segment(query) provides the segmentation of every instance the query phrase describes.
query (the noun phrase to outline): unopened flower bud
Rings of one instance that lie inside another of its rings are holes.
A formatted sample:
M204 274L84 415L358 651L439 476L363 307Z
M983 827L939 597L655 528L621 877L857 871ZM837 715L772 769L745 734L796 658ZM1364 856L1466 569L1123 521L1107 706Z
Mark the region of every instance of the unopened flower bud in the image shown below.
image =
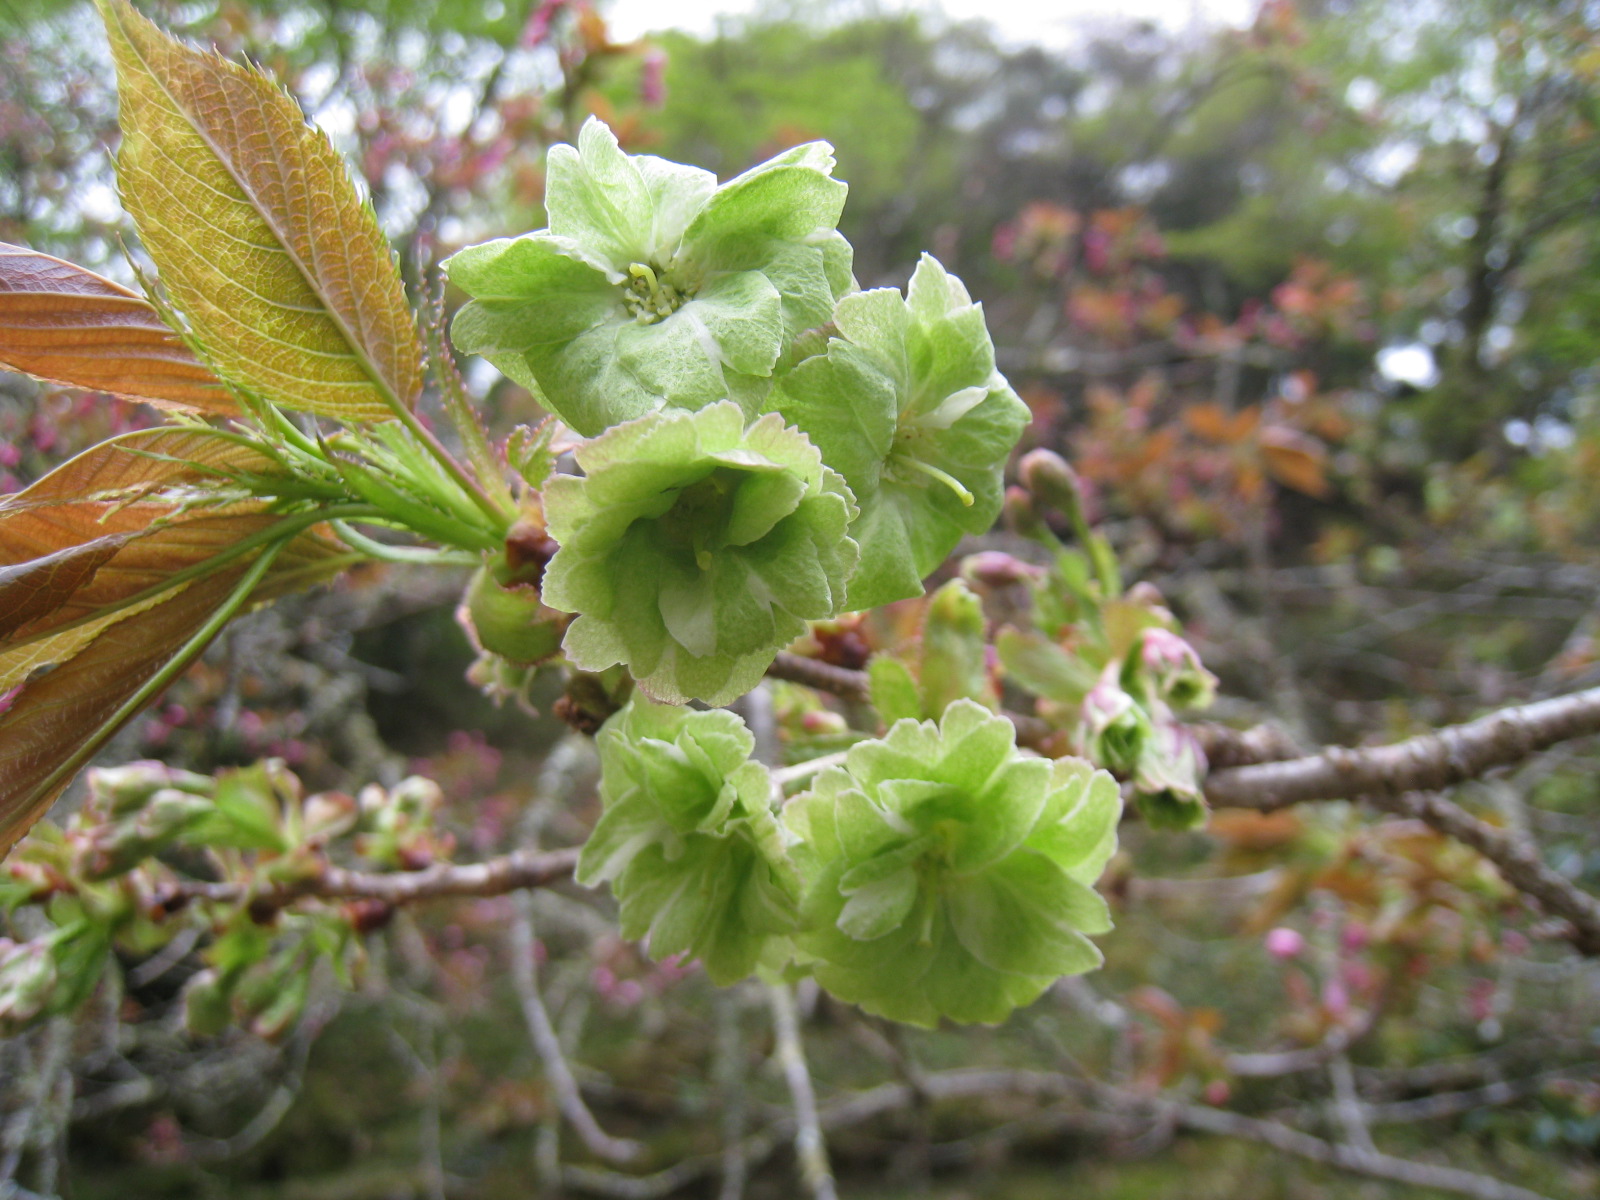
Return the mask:
M1024 455L1019 464L1019 475L1024 485L1035 497L1076 521L1082 512L1082 485L1076 473L1062 457L1048 449L1038 448Z
M1297 958L1305 951L1306 945L1304 937L1294 929L1280 926L1269 931L1264 940L1265 949L1273 957L1283 961L1288 961Z
M405 778L389 792L390 802L400 811L408 815L423 818L430 818L443 806L444 800L443 792L438 783L425 777L414 775Z
M359 818L359 807L356 800L348 794L340 792L317 793L308 798L303 807L303 821L306 840L324 842L344 834L353 828Z
M1170 615L1165 606L1166 602L1159 589L1150 581L1139 581L1127 590L1123 597L1128 603L1146 608L1161 615Z
M43 1012L55 990L58 976L57 966L48 944L41 941L18 943L0 938L0 1032L8 1032L19 1028Z
M122 816L141 808L158 790L174 788L195 795L210 796L214 791L214 781L210 777L169 767L159 762L139 761L118 766L91 769L86 775L92 804L112 817Z
M523 666L533 665L547 660L558 653L570 616L547 607L542 601L539 588L531 583L502 583L489 568L476 572L456 617L477 648Z
M369 934L383 928L391 922L395 914L395 907L387 901L370 898L363 898L346 902L342 907L343 914L356 934Z
M970 583L991 588L999 588L1043 578L1045 572L1042 568L1022 561L1009 554L998 551L985 551L965 557L961 565L961 576Z
M358 798L358 805L363 817L369 817L374 818L381 814L388 802L388 793L379 784L367 784L360 792Z
M1080 707L1080 721L1076 736L1083 753L1095 764L1119 773L1130 773L1137 764L1150 731L1149 718L1132 697L1121 688L1115 675L1108 671L1084 698Z
M1048 544L1053 536L1035 507L1033 498L1027 490L1016 486L1006 488L1003 514L1006 527L1018 536Z
M1135 689L1144 684L1160 700L1179 710L1207 707L1215 697L1217 682L1215 676L1204 668L1198 655L1187 641L1169 630L1157 627L1144 630L1128 660L1124 675L1124 685Z
M87 880L104 880L130 871L166 844L197 818L214 811L212 798L171 787L163 787L150 794L141 807L114 821L84 827L80 851L79 871Z
M802 731L811 736L841 735L848 732L848 725L841 715L827 710L812 710L804 713L800 721Z

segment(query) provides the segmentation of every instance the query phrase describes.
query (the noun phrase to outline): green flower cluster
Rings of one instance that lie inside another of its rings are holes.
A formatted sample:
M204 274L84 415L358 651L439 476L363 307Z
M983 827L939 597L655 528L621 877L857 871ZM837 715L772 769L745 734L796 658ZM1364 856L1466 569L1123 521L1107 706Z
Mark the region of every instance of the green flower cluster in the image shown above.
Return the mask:
M658 699L723 703L749 688L805 623L915 595L963 534L988 529L1001 509L1001 469L1027 418L1026 408L997 373L980 305L930 257L922 259L905 297L893 289L855 290L849 245L835 230L845 195L826 143L802 145L719 186L712 174L649 156L628 156L605 125L591 119L574 147L556 146L548 157L547 229L462 250L446 263L451 281L473 298L456 316L451 334L458 349L483 354L589 441L575 455L584 476L557 476L544 493L550 533L560 545L539 598L554 609L577 614L562 643L567 657L588 670L621 663Z
M805 437L770 414L747 427L738 406L726 401L693 413L671 411L614 428L575 451L584 476L557 476L545 488L548 529L560 546L544 574L543 600L556 608L580 613L567 632L563 648L571 662L591 672L625 662L644 691L660 700L726 703L756 685L777 650L805 631L807 619L825 619L838 611L858 550L845 531L857 512L848 490Z
M799 880L785 854L783 834L771 810L771 779L765 767L749 758L754 740L738 717L727 711L699 711L635 700L609 721L597 738L601 760L603 813L581 855L576 878L587 886L609 881L620 903L621 931L629 938L649 937L654 957L684 954L701 960L713 981L726 985L749 975L773 944L794 929Z
M965 699L949 705L940 723L901 720L883 738L862 742L784 809L782 830L772 814L769 773L747 758L753 741L738 718L727 712L699 712L633 701L600 734L604 812L580 860L578 879L588 885L610 880L620 902L624 935L649 937L654 956L685 952L703 960L713 981L727 983L761 965L809 971L832 994L882 1016L928 1027L945 1017L964 1022L997 1022L1037 997L1058 977L1097 968L1102 958L1088 937L1111 928L1105 903L1091 888L1115 848L1121 796L1112 778L1080 761L1023 757L1010 722Z
M1038 997L1056 978L1097 968L1102 956L1086 936L1110 930L1109 910L1092 887L1115 848L1121 796L1112 778L1080 761L1024 758L1015 750L1013 725L969 700L950 704L939 723L901 720L883 738L853 747L843 769L829 769L784 811L785 823L800 842L796 854L805 882L797 947L810 958L817 981L834 994L881 1016L931 1027L943 1016L964 1022L994 1023Z

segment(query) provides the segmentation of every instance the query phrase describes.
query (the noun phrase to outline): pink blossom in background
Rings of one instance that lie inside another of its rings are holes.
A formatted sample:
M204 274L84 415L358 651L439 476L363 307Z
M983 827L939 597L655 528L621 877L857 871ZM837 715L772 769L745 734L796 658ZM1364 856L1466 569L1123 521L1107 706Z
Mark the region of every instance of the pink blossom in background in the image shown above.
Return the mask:
M1271 930L1265 937L1264 944L1268 953L1274 957L1284 961L1295 959L1303 953L1306 945L1304 937L1296 930L1286 927L1278 927Z

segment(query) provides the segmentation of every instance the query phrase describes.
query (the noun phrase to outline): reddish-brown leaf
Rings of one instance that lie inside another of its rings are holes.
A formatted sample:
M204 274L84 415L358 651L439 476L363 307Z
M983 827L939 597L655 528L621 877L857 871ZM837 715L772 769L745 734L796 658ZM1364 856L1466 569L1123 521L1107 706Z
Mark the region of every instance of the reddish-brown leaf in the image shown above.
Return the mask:
M102 442L71 459L19 493L0 497L0 522L21 511L68 502L92 500L120 503L167 488L213 484L237 473L273 473L277 468L273 460L261 450L215 430L167 427L130 433Z
M254 501L186 508L160 492L227 483L227 472L270 473L275 465L262 453L214 431L165 429L137 432L92 447L18 494L0 497L0 639L0 681L10 679L20 646L50 631L159 588L176 572L212 558L219 550L276 522Z
M27 642L0 642L0 679L10 675L0 694L15 688L0 715L0 857L40 818L74 773L134 712L122 710L165 668L181 669L204 649L206 625L224 609L256 556L249 554L219 566L217 570L67 625ZM249 605L315 582L337 570L337 545L312 534L302 534L280 553L245 602ZM278 517L252 511L208 520L208 538L213 556ZM71 597L50 616L79 607Z
M1282 426L1267 426L1261 431L1260 449L1268 474L1280 484L1310 496L1324 498L1332 491L1326 476L1326 450L1316 440L1296 430Z
M0 242L0 366L52 382L107 392L159 405L212 414L235 415L240 407L221 382L170 329L153 306L136 293L100 275L51 256Z
M124 704L177 653L224 600L238 580L242 566L185 587L167 600L109 626L71 659L37 675L23 687L0 717L0 854L4 854L40 818L69 779L53 777L64 763L82 751Z
M163 429L127 435L85 452L18 494L0 498L0 697L0 854L36 821L73 773L131 714L145 687L187 664L239 603L255 603L326 577L338 569L340 546L305 528L306 517L269 512L267 502L234 491L235 477L272 475L277 466L266 453L214 430ZM245 580L277 529L289 540L257 580Z
M1259 423L1261 413L1258 407L1250 406L1236 413L1229 413L1222 405L1212 402L1187 405L1182 412L1183 420L1194 433L1210 441L1226 445L1237 444L1249 437Z
M5 639L31 622L41 620L58 611L66 600L86 589L97 571L121 549L129 535L111 535L73 546L28 561L0 567L0 639Z

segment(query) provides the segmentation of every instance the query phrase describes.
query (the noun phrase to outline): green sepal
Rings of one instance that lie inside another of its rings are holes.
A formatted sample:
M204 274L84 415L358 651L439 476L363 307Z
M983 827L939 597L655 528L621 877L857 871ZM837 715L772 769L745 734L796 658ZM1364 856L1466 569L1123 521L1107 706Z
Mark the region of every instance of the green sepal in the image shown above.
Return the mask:
M530 666L545 662L559 653L569 617L545 606L536 585L502 581L497 570L484 566L475 573L467 588L458 618L479 650L498 656L520 666Z

